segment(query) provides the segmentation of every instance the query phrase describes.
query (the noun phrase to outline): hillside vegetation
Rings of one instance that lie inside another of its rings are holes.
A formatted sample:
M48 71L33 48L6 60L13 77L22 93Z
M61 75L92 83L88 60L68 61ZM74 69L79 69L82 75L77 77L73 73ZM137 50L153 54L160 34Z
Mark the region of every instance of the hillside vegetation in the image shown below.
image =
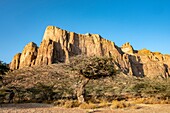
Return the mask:
M18 103L34 102L39 103L53 103L58 106L73 107L90 108L110 106L113 108L117 108L128 107L134 103L161 103L166 104L170 103L170 79L157 79L151 80L148 78L139 78L125 75L114 68L114 64L110 68L111 59L102 57L88 57L78 56L71 59L71 62L67 64L63 63L47 65L27 67L10 72L4 76L1 82L0 91L0 103L7 103L11 102ZM86 78L90 78L84 87L84 91L83 93L86 103L80 103L77 99L77 93L80 89L79 86ZM133 103L129 103L129 101L133 101ZM81 76L84 74L86 76Z

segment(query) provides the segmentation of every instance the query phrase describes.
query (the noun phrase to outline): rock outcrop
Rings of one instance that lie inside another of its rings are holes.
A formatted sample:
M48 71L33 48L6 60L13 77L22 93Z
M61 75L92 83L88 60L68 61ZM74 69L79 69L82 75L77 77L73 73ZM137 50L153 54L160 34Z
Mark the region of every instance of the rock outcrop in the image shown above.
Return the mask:
M37 56L37 52L38 48L36 44L32 42L31 42L25 46L23 50L21 55L20 60L19 68L25 67L28 66L32 66L36 63L35 62Z
M139 50L137 54L136 54L143 66L143 70L144 74L151 78L153 78L157 76L164 77L168 77L170 74L170 69L169 71L170 67L169 69L170 65L170 55L164 55L158 52L152 52L146 49L142 49L144 50Z
M23 53L19 53L15 55L10 65L10 69L14 70L17 69L25 67L27 67L35 65L35 61L37 56L37 52L38 48L36 44L32 42L31 42L25 46L22 52Z
M15 69L19 69L27 66L40 65L46 65L54 63L61 62L69 63L69 58L77 55L98 56L104 56L113 57L116 65L121 71L128 75L138 76L143 77L143 76L154 77L160 76L163 77L168 77L170 73L170 56L168 55L163 55L160 53L156 52L152 52L146 49L140 50L138 51L133 49L133 47L128 43L123 44L121 48L115 45L115 43L107 40L101 37L100 35L96 34L77 34L73 32L69 32L53 26L48 26L45 31L44 36L39 48L38 48L36 44L32 42L25 46L24 50L23 50L22 54L19 54L15 55L11 63L10 68L14 70Z
M121 50L125 53L130 54L134 54L134 50L132 46L131 46L129 42L128 42L124 44L123 44L121 48Z
M10 69L14 70L19 68L20 60L21 53L17 53L13 58L12 62L10 64Z

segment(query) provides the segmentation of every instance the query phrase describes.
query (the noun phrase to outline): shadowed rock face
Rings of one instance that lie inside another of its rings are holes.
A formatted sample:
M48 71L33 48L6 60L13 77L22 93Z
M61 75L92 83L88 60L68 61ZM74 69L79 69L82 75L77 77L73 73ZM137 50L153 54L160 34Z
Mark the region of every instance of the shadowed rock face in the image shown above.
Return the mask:
M69 32L53 26L48 26L45 31L44 36L39 48L37 47L35 43L32 43L32 42L25 46L24 50L23 50L22 54L19 54L15 55L11 63L10 68L14 70L15 69L19 69L27 66L40 65L46 65L54 63L61 62L69 63L69 58L73 56L79 55L96 56L104 56L113 57L117 68L121 70L123 72L128 75L139 76L144 77L142 76L155 77L162 75L160 76L164 77L168 77L170 72L170 56L168 55L163 55L157 52L149 52L151 51L145 49L137 51L133 49L133 47L128 43L123 44L121 48L117 47L114 43L103 38L100 35L96 34L77 34L73 32Z

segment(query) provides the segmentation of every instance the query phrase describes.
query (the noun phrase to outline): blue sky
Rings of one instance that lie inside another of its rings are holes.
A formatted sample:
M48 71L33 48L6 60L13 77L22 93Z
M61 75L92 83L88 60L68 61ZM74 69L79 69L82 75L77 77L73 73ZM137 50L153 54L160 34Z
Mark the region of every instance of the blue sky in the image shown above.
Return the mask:
M0 0L0 40L1 44L0 49L0 60L9 63L12 59L15 54L22 51L24 46L31 41L35 42L39 46L42 39L45 28L49 25L53 25L69 31L72 31L83 34L88 32L98 34L107 39L113 41L119 46L126 42L130 42L135 49L139 49L146 48L152 51L159 51L165 54L165 53L170 54L170 49L169 45L170 41L170 0Z

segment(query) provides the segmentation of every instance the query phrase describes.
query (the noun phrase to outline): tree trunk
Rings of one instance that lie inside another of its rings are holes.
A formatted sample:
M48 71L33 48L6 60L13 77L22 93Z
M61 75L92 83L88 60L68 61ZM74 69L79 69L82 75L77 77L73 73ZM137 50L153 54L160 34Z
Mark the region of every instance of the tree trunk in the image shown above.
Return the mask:
M84 98L85 94L85 87L88 82L89 82L89 79L85 78L87 79L82 80L78 87L77 88L77 98L80 103L84 103L85 101L85 96Z

